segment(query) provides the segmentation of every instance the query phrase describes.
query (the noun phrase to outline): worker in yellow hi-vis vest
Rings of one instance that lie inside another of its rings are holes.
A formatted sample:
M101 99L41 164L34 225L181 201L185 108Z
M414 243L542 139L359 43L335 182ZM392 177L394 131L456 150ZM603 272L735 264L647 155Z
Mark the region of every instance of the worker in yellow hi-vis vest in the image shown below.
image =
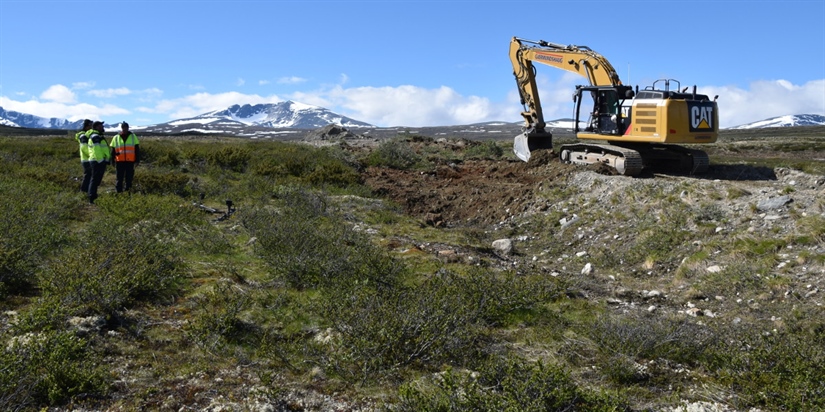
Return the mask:
M114 136L110 144L112 151L112 158L114 159L116 171L116 192L130 191L134 177L135 167L140 163L140 151L138 138L134 133L130 131L128 123L124 121L121 124L121 132Z
M93 121L89 119L85 119L83 123L82 130L76 133L75 138L79 145L79 150L80 158L83 170L83 176L80 187L81 192L88 193L88 188L92 178L92 167L89 159L88 146L88 136L93 124Z
M88 190L89 203L93 203L98 196L98 188L103 178L107 166L111 159L111 151L109 146L104 137L104 123L101 121L95 121L88 137L87 148L92 169L92 178Z

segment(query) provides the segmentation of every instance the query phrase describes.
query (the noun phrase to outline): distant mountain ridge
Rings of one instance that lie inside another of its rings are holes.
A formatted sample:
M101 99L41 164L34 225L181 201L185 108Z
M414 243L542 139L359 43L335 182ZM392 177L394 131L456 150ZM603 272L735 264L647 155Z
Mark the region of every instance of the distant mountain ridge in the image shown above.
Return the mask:
M15 127L31 128L50 129L68 129L70 130L82 128L83 119L72 122L66 119L54 118L46 118L24 113L13 111L7 111L0 107L0 124Z
M343 116L321 107L290 101L276 103L249 105L234 105L226 109L206 113L187 119L181 119L163 124L172 124L193 123L208 124L214 121L234 121L250 126L275 128L314 129L332 124L336 124L346 127L374 127L368 123Z
M132 125L132 129L156 133L216 133L253 136L279 135L288 130L305 130L316 129L335 124L348 128L366 129L377 128L376 126L341 115L321 107L290 101L276 103L235 105L189 118L180 119L154 125L144 126ZM82 120L72 121L56 118L45 118L34 115L12 111L7 111L0 107L0 125L25 128L77 130L81 128ZM780 116L733 127L726 129L754 129L774 127L787 127L825 125L825 115L810 114ZM572 129L574 119L559 119L547 122L547 128ZM508 122L486 122L470 126L508 124ZM105 125L106 129L117 128L117 124L110 126ZM509 125L520 124L523 122L514 122Z

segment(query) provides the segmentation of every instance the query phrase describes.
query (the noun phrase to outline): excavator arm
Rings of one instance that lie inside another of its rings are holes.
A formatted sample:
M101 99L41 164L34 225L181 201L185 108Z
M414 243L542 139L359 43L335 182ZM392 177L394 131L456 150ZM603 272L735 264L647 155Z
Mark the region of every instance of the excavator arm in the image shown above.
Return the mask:
M526 123L527 128L538 133L543 133L545 126L536 81L534 62L540 63L578 74L588 79L591 86L616 86L621 84L618 74L613 67L604 57L585 46L564 45L543 41L532 41L513 37L510 46L509 54L521 99L521 103L525 106L525 111L521 113Z

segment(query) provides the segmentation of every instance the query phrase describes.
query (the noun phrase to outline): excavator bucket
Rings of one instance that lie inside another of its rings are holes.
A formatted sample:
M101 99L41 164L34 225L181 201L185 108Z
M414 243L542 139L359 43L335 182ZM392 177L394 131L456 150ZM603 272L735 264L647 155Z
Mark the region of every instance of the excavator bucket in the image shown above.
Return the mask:
M545 133L525 132L515 137L514 142L514 152L518 158L523 161L528 162L533 151L537 150L548 149L552 150L552 133Z

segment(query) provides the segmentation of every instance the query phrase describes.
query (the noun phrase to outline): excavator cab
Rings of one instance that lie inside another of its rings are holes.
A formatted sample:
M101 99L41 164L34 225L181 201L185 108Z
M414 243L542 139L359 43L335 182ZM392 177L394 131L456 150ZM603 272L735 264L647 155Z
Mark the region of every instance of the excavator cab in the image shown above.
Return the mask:
M573 97L575 105L574 126L573 131L577 133L581 131L611 136L624 134L629 124L629 112L625 104L626 99L632 99L634 95L632 87L621 85L616 86L577 86L576 92ZM589 111L589 117L585 120L581 116L582 105ZM581 124L585 125L583 130L579 129Z

